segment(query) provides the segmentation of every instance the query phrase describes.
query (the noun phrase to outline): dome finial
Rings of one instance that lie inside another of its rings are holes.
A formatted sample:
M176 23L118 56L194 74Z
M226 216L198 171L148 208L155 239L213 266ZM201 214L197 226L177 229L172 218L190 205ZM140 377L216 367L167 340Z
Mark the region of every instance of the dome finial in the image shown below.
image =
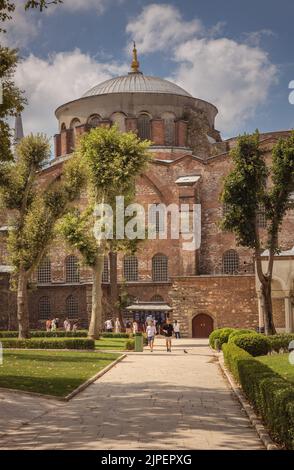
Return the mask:
M131 73L141 73L139 69L140 64L139 63L138 59L137 54L136 44L134 40L133 42L133 59L131 65Z

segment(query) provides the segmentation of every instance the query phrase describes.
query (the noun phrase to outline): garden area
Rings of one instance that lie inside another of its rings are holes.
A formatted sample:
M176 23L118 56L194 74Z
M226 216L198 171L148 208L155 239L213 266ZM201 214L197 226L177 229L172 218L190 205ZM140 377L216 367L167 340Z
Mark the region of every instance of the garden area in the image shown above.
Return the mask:
M31 339L19 340L17 331L0 331L0 339L3 349L3 364L0 368L0 387L38 393L60 397L65 397L79 386L118 358L121 352L134 349L134 340L127 334L102 334L100 338L95 341L87 338L87 331L67 332L60 330L54 332L38 331L31 331Z
M225 365L241 388L258 415L267 427L272 438L286 449L294 449L294 367L289 360L289 347L294 338L294 334L278 334L270 336L265 336L254 331L228 328L213 330L209 340L212 348L223 352Z
M4 350L3 359L3 364L0 368L0 387L32 392L60 397L65 397L75 389L118 358L120 354L88 352L62 351L11 350Z

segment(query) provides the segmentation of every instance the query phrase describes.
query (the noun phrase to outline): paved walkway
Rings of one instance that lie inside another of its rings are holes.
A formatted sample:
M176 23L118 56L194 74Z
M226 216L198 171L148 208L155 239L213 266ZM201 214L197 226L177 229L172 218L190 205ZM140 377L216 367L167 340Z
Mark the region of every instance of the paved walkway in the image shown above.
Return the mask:
M132 353L109 372L68 403L63 403L7 392L0 392L0 449L146 449L262 449L262 445L243 411L231 392L205 340L182 339L174 342L173 353L165 353L163 340L157 340L156 350L152 355L148 350L140 354Z

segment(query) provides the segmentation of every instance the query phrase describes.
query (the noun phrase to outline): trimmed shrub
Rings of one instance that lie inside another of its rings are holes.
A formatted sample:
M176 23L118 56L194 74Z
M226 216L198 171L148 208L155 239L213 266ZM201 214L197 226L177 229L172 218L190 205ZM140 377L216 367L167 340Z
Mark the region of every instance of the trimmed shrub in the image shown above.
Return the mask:
M270 346L270 342L267 337L261 334L256 333L252 334L245 334L239 335L232 337L230 342L236 345L240 348L244 350L254 357L258 356L267 355L271 348Z
M71 349L92 350L95 348L95 344L94 340L82 338L37 338L25 339L21 340L17 338L5 338L1 340L4 349L56 349Z
M245 394L257 412L263 419L270 431L273 438L282 443L289 449L294 450L294 386L276 373L266 365L253 358L249 353L239 348L236 344L231 343L223 346L224 357L226 366L229 368L235 378L240 384Z
M268 338L270 342L271 351L277 352L278 353L282 351L283 352L288 352L288 350L290 342L294 340L294 334L278 334L270 336Z
M232 332L229 336L228 344L229 343L230 343L233 337L238 336L245 334L256 334L256 331L248 329L236 329L236 330Z
M218 340L218 345L220 349L223 344L228 342L229 335L236 330L233 328L218 328L220 329L216 329L210 334L209 339L209 343L212 348L215 349L215 341Z
M75 332L72 331L68 332L63 330L51 331L48 332L43 330L31 330L30 333L31 338L47 338L62 337L60 338L67 337L71 338L80 337L84 337L86 338L88 334L87 330L78 330ZM18 336L18 331L0 331L0 338L17 338Z
M133 339L129 339L126 343L126 350L134 350L135 348L135 341Z

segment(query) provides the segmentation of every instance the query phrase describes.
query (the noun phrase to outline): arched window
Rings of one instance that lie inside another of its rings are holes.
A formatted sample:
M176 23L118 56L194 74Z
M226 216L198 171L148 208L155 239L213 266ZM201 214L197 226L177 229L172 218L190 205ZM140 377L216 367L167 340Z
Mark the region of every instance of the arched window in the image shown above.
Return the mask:
M175 117L173 113L167 112L162 115L162 118L164 122L165 143L166 146L174 146L175 144Z
M151 136L151 131L150 116L147 114L141 114L138 119L138 135L140 139L145 139L150 140Z
M164 300L162 296L158 295L154 295L151 299L151 302L164 302Z
M167 281L168 279L168 257L162 254L157 254L153 257L152 262L152 277L153 281Z
M91 115L88 119L88 125L93 128L95 128L99 126L101 119L99 115L98 114L95 114Z
M63 123L61 125L61 132L66 130L66 125L67 124Z
M74 129L80 125L81 124L79 119L78 118L74 118L71 122L70 124L70 128L73 129Z
M238 272L239 268L239 257L236 251L231 249L231 250L226 251L223 256L223 273L226 274L234 274Z
M102 282L107 283L109 282L109 260L108 256L105 256L104 259L104 267L102 275Z
M79 270L78 261L76 257L76 256L71 255L66 258L65 266L66 268L66 282L71 283L77 283L80 281Z
M67 297L66 302L66 317L70 319L77 319L78 317L78 301L76 297L72 295L71 295Z
M51 262L49 258L47 256L38 267L37 280L39 284L51 283Z
M125 132L126 130L125 118L126 116L122 113L117 112L113 114L112 113L111 119L112 123L117 126L120 132Z
M50 319L51 315L51 308L50 301L48 296L44 296L40 298L39 303L39 319L42 320L46 320Z
M123 262L124 277L126 281L130 282L139 280L138 279L138 260L136 256L125 256Z

